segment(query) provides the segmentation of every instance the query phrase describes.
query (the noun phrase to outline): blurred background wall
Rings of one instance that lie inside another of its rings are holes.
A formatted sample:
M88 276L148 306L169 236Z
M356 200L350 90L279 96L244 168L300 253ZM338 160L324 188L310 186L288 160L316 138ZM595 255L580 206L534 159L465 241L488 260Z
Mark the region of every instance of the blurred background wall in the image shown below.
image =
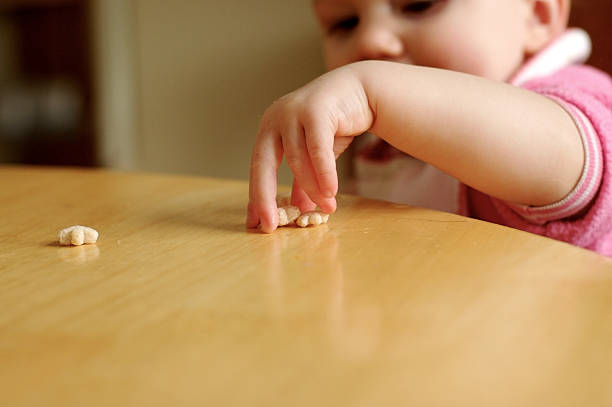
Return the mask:
M250 153L261 114L272 101L324 72L315 21L311 14L309 0L270 0L255 2L240 0L209 1L203 0L134 0L132 12L137 43L134 61L138 80L137 99L139 114L138 166L147 170L197 173L215 176L243 178L248 175Z
M45 163L50 164L71 163L75 165L90 165L96 161L95 144L96 140L92 61L90 51L93 41L85 3L73 1L0 0L0 157L5 162Z
M250 153L261 114L272 101L323 73L317 28L308 1L267 0L263 2L192 0L0 0L0 93L5 95L14 88L29 100L30 112L21 120L42 122L42 94L56 82L64 84L58 93L73 104L65 115L83 117L90 114L95 118L87 130L69 119L61 130L51 131L38 124L33 128L19 128L19 114L6 106L17 106L19 97L4 97L6 122L0 135L0 161L52 164L101 165L121 169L184 173L245 179L248 175ZM36 68L27 68L29 56L43 51L55 54L57 60L72 58L74 67L54 66L51 70L40 65L59 65L55 60L35 61ZM288 171L285 166L280 177L282 182L290 182ZM65 17L69 15L75 20L68 24Z
M310 7L310 0L267 0L259 2L239 0L0 0L0 163L16 162L38 164L105 166L120 169L183 173L245 179L248 175L250 153L261 114L273 100L316 77L324 70L319 45L318 31ZM571 24L585 27L592 34L595 46L592 63L612 73L612 46L611 35L612 0L590 0L577 3ZM291 179L284 166L279 180L286 183Z

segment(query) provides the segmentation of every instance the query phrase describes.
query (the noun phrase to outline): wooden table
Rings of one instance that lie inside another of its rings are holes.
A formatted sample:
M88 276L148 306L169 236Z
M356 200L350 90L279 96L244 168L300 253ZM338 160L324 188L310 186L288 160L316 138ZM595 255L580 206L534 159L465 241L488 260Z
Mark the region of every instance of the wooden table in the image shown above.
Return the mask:
M287 228L269 236L244 230L247 183L203 178L121 173L93 170L11 167L0 167L0 406L15 406L581 406L612 406L612 262L594 253L526 233L449 214L344 196L328 225L307 229ZM101 235L96 246L58 247L56 232L75 223L97 228Z

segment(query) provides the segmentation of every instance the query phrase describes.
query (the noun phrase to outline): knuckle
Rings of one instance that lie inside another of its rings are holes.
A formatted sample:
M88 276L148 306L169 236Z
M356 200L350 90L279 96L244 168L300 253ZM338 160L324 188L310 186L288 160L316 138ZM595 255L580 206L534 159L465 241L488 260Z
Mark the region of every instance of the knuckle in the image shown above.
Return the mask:
M293 172L302 170L303 166L302 160L301 159L298 153L294 152L286 152L285 157L287 164L295 171Z
M325 110L319 105L315 103L306 103L303 107L300 113L300 119L306 128L316 128L321 119L325 117Z
M316 172L319 174L326 172L331 172L334 163L334 159L333 152L323 148L317 148L309 151L310 157Z
M309 154L312 160L315 161L320 162L324 162L328 160L329 158L329 151L325 147L318 145L309 148Z
M317 172L317 177L329 182L333 179L335 178L336 174L335 172L329 169L322 169L318 171Z

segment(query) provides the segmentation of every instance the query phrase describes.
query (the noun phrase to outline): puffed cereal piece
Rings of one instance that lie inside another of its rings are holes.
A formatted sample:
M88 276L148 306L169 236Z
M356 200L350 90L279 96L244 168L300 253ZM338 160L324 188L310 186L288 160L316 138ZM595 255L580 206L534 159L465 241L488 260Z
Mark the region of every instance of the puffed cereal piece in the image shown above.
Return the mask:
M60 245L70 245L79 246L84 244L89 244L96 243L98 238L99 234L95 229L88 227L79 225L75 225L61 230L59 233L59 241Z
M279 222L279 226L284 226L288 225L292 223L300 216L300 212L299 208L291 205L286 205L278 208Z
M324 213L320 211L312 211L310 212L306 212L300 215L296 220L296 224L301 227L306 227L312 225L316 226L318 225L327 223L329 218L329 214Z

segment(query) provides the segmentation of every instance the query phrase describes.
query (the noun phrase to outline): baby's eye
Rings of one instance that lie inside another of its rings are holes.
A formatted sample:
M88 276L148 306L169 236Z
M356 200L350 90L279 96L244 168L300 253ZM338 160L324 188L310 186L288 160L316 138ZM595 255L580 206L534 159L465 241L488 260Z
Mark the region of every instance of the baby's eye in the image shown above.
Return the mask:
M351 16L349 17L343 18L331 24L329 30L330 33L338 33L351 31L353 29L359 24L359 18L356 16Z
M413 0L415 1L410 1L401 6L401 11L408 14L417 14L422 13L426 11L432 7L436 2L435 0L426 1L424 0Z

